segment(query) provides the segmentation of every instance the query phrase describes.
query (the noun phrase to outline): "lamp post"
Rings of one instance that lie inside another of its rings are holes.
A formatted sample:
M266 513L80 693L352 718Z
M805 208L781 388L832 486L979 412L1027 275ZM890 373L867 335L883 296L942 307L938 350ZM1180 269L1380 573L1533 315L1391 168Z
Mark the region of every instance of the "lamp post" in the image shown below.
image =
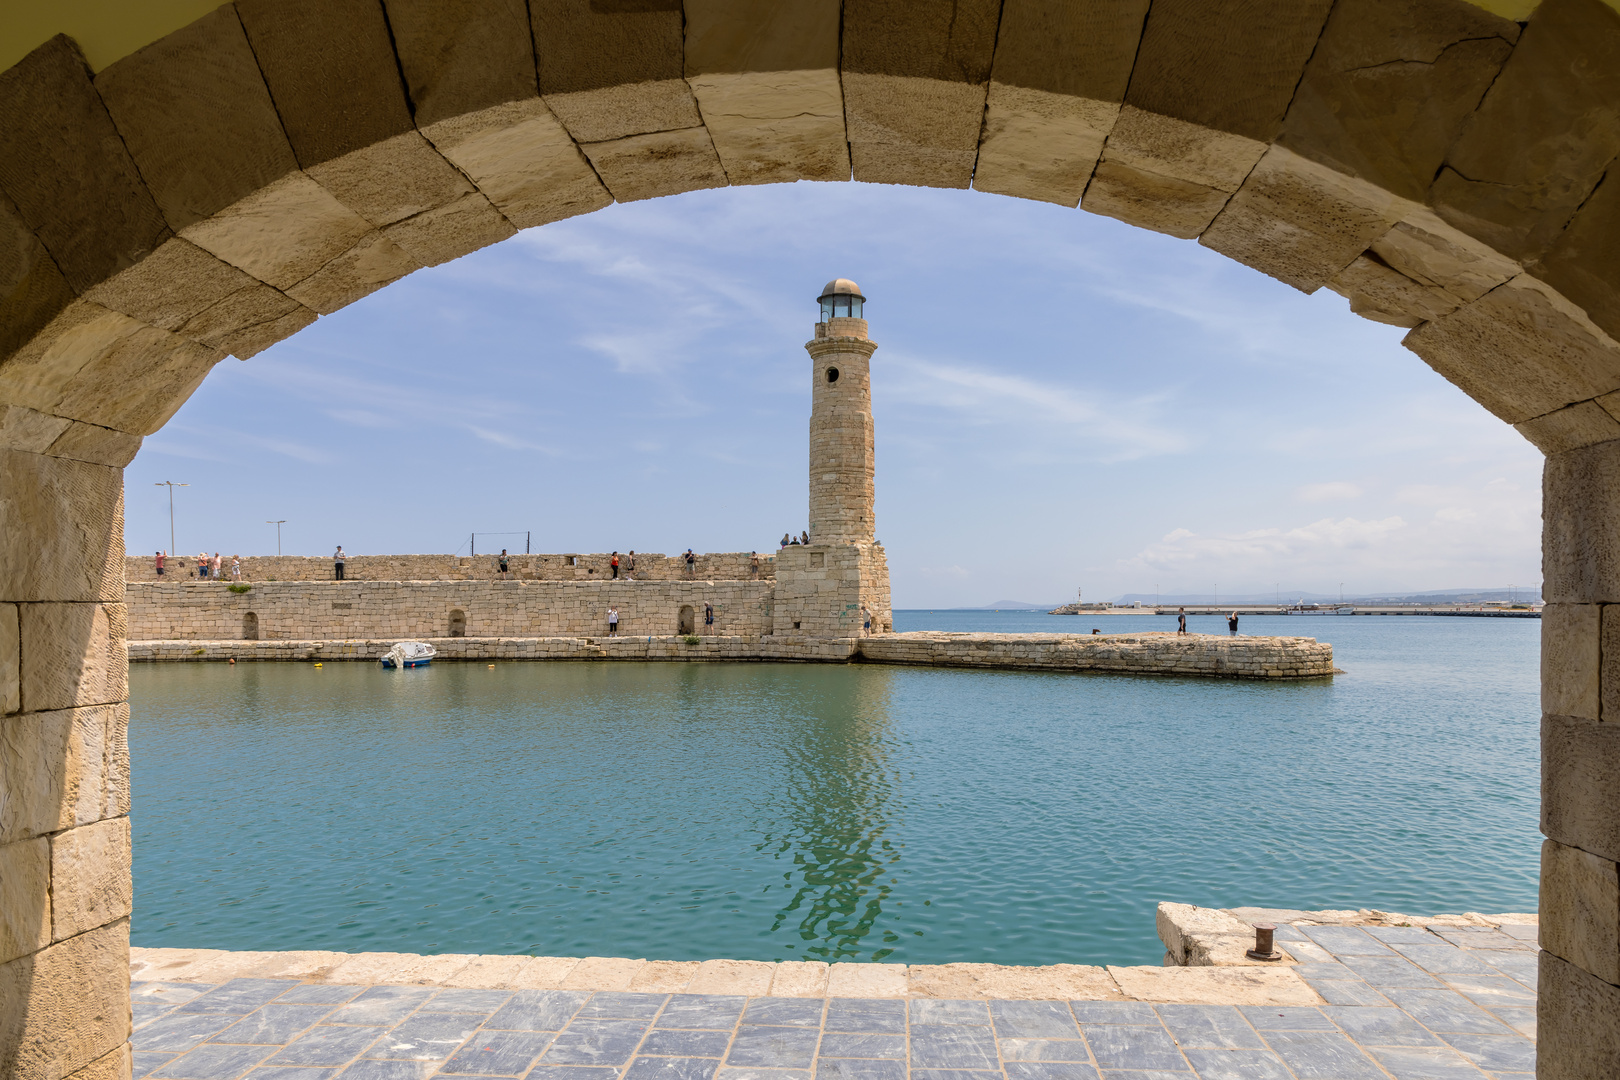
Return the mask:
M173 488L177 486L189 486L189 484L166 481L154 483L154 486L167 486L169 490L170 513L171 519L171 547L169 551L170 556L175 553L175 534L174 517Z
M281 532L281 527L287 519L282 519L278 520L268 520L265 522L277 525L277 551L278 557L282 555Z

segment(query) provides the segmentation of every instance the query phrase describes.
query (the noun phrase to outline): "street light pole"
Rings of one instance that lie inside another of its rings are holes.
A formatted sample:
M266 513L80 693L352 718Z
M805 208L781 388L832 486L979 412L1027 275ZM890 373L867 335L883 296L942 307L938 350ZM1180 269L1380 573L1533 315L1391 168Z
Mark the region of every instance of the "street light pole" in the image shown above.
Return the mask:
M175 536L173 490L177 486L189 486L189 484L166 481L154 483L154 486L167 486L169 490L170 513L171 519L171 547L168 552L172 557L175 553Z
M265 522L277 525L278 547L277 551L278 557L282 555L281 532L281 527L287 519L282 519L278 520L268 520Z

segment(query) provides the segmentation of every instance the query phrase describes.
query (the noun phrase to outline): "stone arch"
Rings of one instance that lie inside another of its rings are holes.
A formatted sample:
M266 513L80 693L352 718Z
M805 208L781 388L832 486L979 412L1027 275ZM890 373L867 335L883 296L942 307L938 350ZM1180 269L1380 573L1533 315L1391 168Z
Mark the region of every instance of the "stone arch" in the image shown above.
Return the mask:
M457 638L466 636L466 615L463 609L453 609L449 612L448 623L448 637Z
M0 74L0 645L73 650L95 660L32 683L0 655L0 700L9 725L50 709L120 707L120 647L121 469L225 355L245 359L386 283L538 225L621 202L731 184L842 179L974 189L1079 207L1200 243L1307 292L1327 286L1367 317L1406 327L1411 350L1546 452L1544 896L1576 896L1588 863L1610 878L1620 869L1620 812L1606 794L1620 757L1604 706L1620 676L1600 664L1603 604L1620 601L1620 570L1609 556L1620 510L1620 216L1620 15L1600 0L1488 1L1529 15L1516 23L1463 0L864 0L617 2L605 0L237 0L169 33L165 25L88 65L71 38L52 38ZM1592 949L1620 933L1613 903L1597 923L1577 905L1545 912L1541 1061L1556 1076L1601 1067L1599 1035L1620 1026L1620 973ZM48 971L87 970L128 932L115 903L98 924L28 936L29 998L62 998ZM116 1051L128 1022L84 1019L72 1037L36 1039L24 1070L67 1076ZM71 994L84 1017L128 1016L123 974L99 974ZM125 828L117 791L87 830ZM0 1019L61 1015L11 998ZM43 837L32 825L0 837L9 846Z
M260 623L259 616L252 611L244 613L242 621L242 640L256 641L260 639Z

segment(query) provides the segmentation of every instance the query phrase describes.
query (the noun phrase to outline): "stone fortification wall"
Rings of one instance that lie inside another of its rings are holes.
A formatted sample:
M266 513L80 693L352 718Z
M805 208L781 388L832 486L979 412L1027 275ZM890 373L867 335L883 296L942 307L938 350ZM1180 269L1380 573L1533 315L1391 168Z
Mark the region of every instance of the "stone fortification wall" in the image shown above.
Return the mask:
M843 544L830 546L811 545L784 549L778 556L774 592L774 630L778 635L857 636L863 631L862 606L871 612L874 633L892 631L889 580L884 549L878 544Z
M345 569L346 579L372 581L441 581L494 580L498 578L498 556L480 553L477 557L436 554L398 555L349 555ZM756 580L749 552L707 553L697 555L694 572L689 575L681 556L637 552L634 575L637 580ZM510 578L518 580L567 581L593 581L611 578L610 553L510 555ZM329 557L291 556L249 556L241 559L244 581L332 581L334 564ZM127 555L123 563L126 582L153 582L195 578L195 555L169 558L167 573L161 578L156 574L152 555ZM760 551L758 580L774 578L774 551ZM627 552L620 552L621 576L628 573ZM229 577L230 553L222 553L223 572Z
M462 637L543 637L605 634L608 606L619 609L621 633L647 636L706 631L702 619L705 600L715 606L717 634L758 634L771 632L771 581L518 581L257 582L244 593L234 593L222 582L127 583L125 590L131 640L199 640L382 639Z
M900 664L1164 674L1237 678L1288 679L1327 676L1333 673L1332 646L1306 637L1241 637L1164 633L1120 635L955 634L927 632L884 635L862 641L860 651L865 659Z

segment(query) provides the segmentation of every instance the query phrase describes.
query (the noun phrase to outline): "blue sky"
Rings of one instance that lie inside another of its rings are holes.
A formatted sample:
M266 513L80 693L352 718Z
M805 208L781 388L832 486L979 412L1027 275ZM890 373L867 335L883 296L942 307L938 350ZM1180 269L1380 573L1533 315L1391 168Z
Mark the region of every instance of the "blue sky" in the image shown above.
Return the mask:
M1075 210L966 191L804 183L707 191L619 206L545 227L393 284L246 362L227 359L127 469L127 542L133 554L169 546L168 501L157 481L178 480L176 545L181 552L274 553L274 519L285 518L284 550L302 554L464 551L469 531L532 530L537 552L767 550L784 531L805 527L810 338L820 286L835 275L855 278L869 297L877 442L878 535L888 548L896 607L934 607L1146 593L1182 594L1367 593L1539 583L1539 452L1399 346L1402 331L1360 320L1330 291L1307 296L1201 247Z

